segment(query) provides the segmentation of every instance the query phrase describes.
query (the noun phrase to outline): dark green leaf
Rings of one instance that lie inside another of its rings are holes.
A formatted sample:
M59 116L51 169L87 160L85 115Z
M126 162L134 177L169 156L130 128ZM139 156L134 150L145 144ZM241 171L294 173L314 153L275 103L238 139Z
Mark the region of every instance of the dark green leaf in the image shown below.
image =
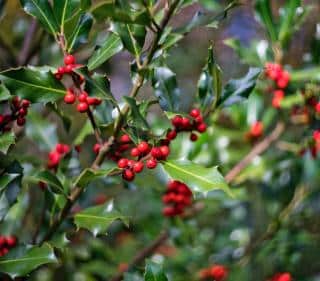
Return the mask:
M220 100L219 100L217 105L229 106L235 103L243 101L243 100L248 98L248 97L255 87L256 83L256 81L261 73L261 69L259 68L250 68L246 76L240 79L231 79L225 86L222 93Z
M81 15L75 28L73 32L69 38L67 38L67 52L70 53L80 45L86 43L93 23L93 19L91 15L87 13Z
M56 175L50 172L45 170L46 171L42 171L33 176L32 178L37 182L41 181L49 185L51 189L54 193L61 194L65 194L64 188L63 185Z
M65 95L65 89L63 85L57 80L51 72L42 68L29 67L27 68L20 68L7 70L0 73L0 78L6 87L12 95L17 95L22 98L27 99L34 103L41 102L47 103L48 102L52 102L61 98Z
M130 108L130 115L132 119L133 125L144 130L149 130L150 128L146 120L142 114L140 109L140 105L138 105L136 100L133 98L127 96L123 98L125 99L125 101L129 104Z
M161 265L156 263L149 260L146 263L144 279L146 281L168 281L168 279L165 274Z
M11 97L10 93L2 83L0 83L0 102L3 101L5 101L11 98Z
M202 73L198 82L198 96L203 109L209 106L214 102L218 101L220 97L222 89L222 85L221 70L219 66L216 62L214 56L212 47L210 47L208 56L207 63Z
M191 188L193 192L198 192L206 194L210 191L215 190L222 190L232 197L232 192L222 176L218 171L217 167L207 168L201 165L192 162L187 160L171 160L163 163L162 166L172 179L178 180L184 182Z
M46 30L53 34L56 34L59 30L58 24L53 12L52 8L48 0L20 0L21 4L24 8L25 12L38 19Z
M97 49L89 60L88 64L88 68L90 71L98 67L105 62L114 55L122 50L123 46L121 42L121 40L119 36L113 33L105 40L105 41L102 46Z
M270 0L257 0L255 6L256 12L260 20L264 25L266 28L271 40L274 42L277 40L277 27L274 21L270 4Z
M153 72L152 83L153 89L154 87L155 94L159 100L159 104L164 111L169 111L176 112L179 110L180 98L180 91L177 85L176 75L169 68L165 67L156 67Z
M4 134L0 135L0 150L2 153L6 154L10 146L15 143L15 136L13 132L8 132L6 133L2 133Z
M81 0L54 0L54 13L60 27L61 31L65 30L64 29L65 22L76 12L81 4Z
M58 117L62 120L63 124L64 127L66 131L69 131L71 126L71 120L59 107L57 103L50 103L46 105L52 110L52 111L56 113Z
M112 201L105 204L93 207L88 208L83 211L77 213L74 218L75 225L79 228L83 228L87 229L92 232L95 237L98 234L106 234L108 227L116 220L121 219L127 226L129 222L127 218L120 213L114 209L114 205Z
M74 139L74 145L78 145L82 144L85 138L89 135L93 134L94 132L94 131L91 124L89 120L88 119L80 130L76 137Z
M49 244L45 244L39 247L37 246L27 246L23 247L21 246L13 249L5 256L0 259L0 271L8 274L13 278L21 276L25 276L32 271L38 267L44 264L53 263L57 262L53 249Z

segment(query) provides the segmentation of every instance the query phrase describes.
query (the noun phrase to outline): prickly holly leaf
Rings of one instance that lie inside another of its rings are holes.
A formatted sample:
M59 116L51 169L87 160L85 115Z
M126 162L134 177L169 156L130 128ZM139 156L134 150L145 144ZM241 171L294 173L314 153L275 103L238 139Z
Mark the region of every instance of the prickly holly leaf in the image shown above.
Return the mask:
M91 207L77 213L74 218L75 225L79 228L83 228L87 229L92 232L94 236L101 234L107 234L107 229L114 221L119 219L128 226L129 222L128 223L128 218L124 216L119 212L114 209L114 205L113 201L97 206Z
M6 133L2 133L4 134L0 135L0 151L5 154L7 153L11 145L15 143L15 136L13 132L8 132Z

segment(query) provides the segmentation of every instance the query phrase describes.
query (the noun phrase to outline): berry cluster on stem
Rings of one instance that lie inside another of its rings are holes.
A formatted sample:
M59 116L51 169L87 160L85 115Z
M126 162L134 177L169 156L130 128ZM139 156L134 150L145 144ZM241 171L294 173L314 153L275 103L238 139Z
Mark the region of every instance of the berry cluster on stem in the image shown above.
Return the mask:
M163 215L167 217L172 217L176 216L181 215L184 213L185 209L186 208L192 204L192 193L188 186L180 181L172 180L167 185L167 189L165 193L162 198L163 203L166 205L163 210Z
M223 281L227 279L228 275L228 270L225 266L218 264L217 264L210 267L203 269L199 272L199 275L200 279L206 280Z
M5 131L3 132L9 131L11 130L13 121L17 120L16 121L17 126L24 126L26 122L26 118L25 118L28 113L28 109L30 105L30 101L25 99L21 99L17 96L16 96L12 99L10 109L11 109L11 113L5 114L0 114L0 131Z
M0 235L0 257L1 257L5 255L9 252L9 250L15 247L17 243L17 239L16 237L12 235L6 236Z

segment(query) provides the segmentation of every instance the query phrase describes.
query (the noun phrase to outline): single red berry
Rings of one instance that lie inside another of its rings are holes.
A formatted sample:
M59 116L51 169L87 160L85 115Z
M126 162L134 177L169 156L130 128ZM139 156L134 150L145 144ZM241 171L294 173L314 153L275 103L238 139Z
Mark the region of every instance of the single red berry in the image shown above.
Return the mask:
M65 72L66 74L65 67L59 67L57 70L57 74L63 75Z
M195 118L199 116L200 116L201 113L199 109L195 108L191 110L189 114L191 117Z
M197 141L198 137L197 134L193 133L191 133L190 136L190 140L194 142Z
M12 103L13 104L15 108L20 108L20 103L21 101L19 97L17 96L15 96L14 98L13 96Z
M207 128L205 123L200 123L197 127L197 131L201 133L205 132Z
M60 143L58 143L55 148L56 152L58 152L60 154L64 154L65 152L64 148L64 144Z
M137 161L135 161L131 159L129 160L128 161L128 167L132 168L136 162Z
M313 132L313 138L315 142L320 142L320 129Z
M189 118L185 117L183 117L182 120L182 126L184 129L188 129L189 128L191 124Z
M179 187L180 183L179 181L171 180L170 180L167 185L168 190L175 190Z
M259 121L258 121L251 125L250 132L250 134L251 136L256 138L260 137L263 133L263 123Z
M69 73L73 72L74 66L72 65L67 65L67 67L66 65L64 69L65 73Z
M118 167L122 169L127 167L128 165L128 159L124 158L122 158L118 161L117 165L118 163Z
M203 123L203 117L201 116L199 116L195 118L195 122L198 124Z
M64 102L67 104L72 104L76 101L76 97L75 94L71 93L67 93L64 97Z
M4 115L0 114L0 124L4 122L5 118Z
M74 56L69 54L68 56L67 54L64 58L64 61L65 65L71 65L75 64L75 58Z
M211 275L216 281L220 281L225 280L228 274L228 273L227 269L223 266L221 265L214 265L211 269Z
M161 151L159 147L153 147L151 150L151 156L155 158L156 159L161 159L162 157L163 156Z
M171 130L171 129L167 132L166 136L168 140L172 140L176 138L177 134L178 133L174 130Z
M315 104L315 111L318 113L320 113L320 102L317 102L316 106Z
M163 158L167 158L170 153L170 148L166 145L162 145L164 146L160 146L160 150Z
M57 167L59 163L61 158L59 153L55 152L57 151L53 151L49 153L48 157L49 159L48 164L48 168L53 168Z
M129 135L125 134L120 137L120 142L124 144L132 142L131 141L131 139Z
M272 100L272 106L275 108L279 109L281 106L281 104L282 98L280 98L274 97Z
M143 162L139 161L135 163L134 163L133 167L133 171L136 173L138 173L142 172L142 171L144 167L144 166Z
M169 217L174 216L175 212L174 207L170 206L166 207L165 207L162 212L164 216Z
M144 141L143 141L137 145L137 149L143 154L147 154L149 152L150 148L148 143Z
M77 106L77 111L81 113L83 113L87 111L88 109L88 104L84 102L80 102Z
M9 249L7 248L3 248L1 254L2 256L6 255L9 251Z
M28 112L27 108L22 107L20 108L18 113L20 117L22 117L26 116Z
M15 246L16 246L17 242L17 238L15 236L11 235L9 236L7 236L6 239L6 243L9 248L11 248Z
M130 169L125 169L124 171L123 169L122 175L123 179L127 181L133 181L135 177L135 173Z
M130 152L130 154L132 157L136 157L140 156L140 152L141 153L139 149L136 147L134 148L132 148Z
M176 115L172 120L172 122L171 120L173 126L177 128L181 127L182 125L182 116L178 115Z
M148 169L152 169L156 168L157 164L158 163L156 159L152 158L150 160L149 158L146 162L146 166Z
M87 96L86 101L89 105L95 105L95 99L97 98L92 97L88 97Z
M98 154L101 148L101 144L97 143L93 146L93 150L95 154Z
M17 120L17 125L20 126L24 126L25 122L26 124L26 119L23 117L18 117Z
M28 108L30 105L30 101L25 99L23 99L21 103L21 106L24 108Z
M86 104L88 96L88 95L84 90L78 97L79 102L85 102Z

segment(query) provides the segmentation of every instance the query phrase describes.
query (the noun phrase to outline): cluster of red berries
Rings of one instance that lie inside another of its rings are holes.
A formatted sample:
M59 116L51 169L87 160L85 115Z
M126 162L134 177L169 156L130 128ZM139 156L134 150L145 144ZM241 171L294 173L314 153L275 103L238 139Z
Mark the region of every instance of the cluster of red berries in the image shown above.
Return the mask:
M89 108L89 106L97 106L101 104L102 100L98 98L94 97L90 97L87 92L82 90L80 94L78 95L74 92L72 88L69 88L66 92L66 93L64 97L64 102L67 104L74 104L78 98L77 110L78 112L83 113L87 112Z
M311 154L314 159L316 158L320 150L320 129L313 131L313 137L311 141L309 141L307 145L300 150L300 155L303 155L309 150Z
M175 129L168 132L167 137L167 139L171 140L175 138L177 134L177 132L191 132L190 136L190 140L195 142L198 138L197 134L193 132L196 131L200 133L201 133L205 132L207 128L205 122L204 124L203 118L199 109L195 108L190 111L189 115L190 117L183 116L179 115L177 115L171 120L173 125Z
M269 280L272 281L292 281L292 277L290 273L286 272L282 273L277 273Z
M11 128L10 123L15 120L18 126L24 126L26 122L25 116L27 115L29 106L30 106L30 101L25 99L21 99L17 96L15 96L12 100L11 105L12 103L11 109L11 113L9 114L3 114L5 115L0 114L0 128L4 131L9 131Z
M202 269L199 274L200 279L218 281L223 281L227 279L228 275L228 270L225 266L217 264L218 265L214 265L208 268Z
M60 66L57 70L58 71L54 74L56 78L56 79L61 80L65 74L72 74L75 68L79 66L79 65L76 64L76 61L74 56L70 54L69 54L64 57L64 66ZM84 81L83 77L81 77L82 82Z
M180 181L173 180L168 183L166 193L163 195L162 200L165 205L167 205L163 210L163 214L164 216L171 217L183 214L186 207L190 206L192 203L192 193L188 186Z
M48 157L48 162L47 167L50 169L55 169L57 168L59 164L61 159L70 151L70 149L69 145L61 143L58 143L53 151L49 152Z
M283 68L280 64L274 63L270 63L270 62L265 65L265 73L268 78L275 82L276 88L273 92L272 106L276 108L280 108L281 106L281 102L285 95L284 90L288 85L290 81L290 73L283 69Z
M17 243L17 239L16 237L11 235L9 236L4 236L0 235L0 257L1 257L7 254L11 248L15 247Z
M264 131L264 127L262 122L260 121L256 121L256 122L252 124L249 131L246 135L247 139L251 140L255 140L262 136Z

